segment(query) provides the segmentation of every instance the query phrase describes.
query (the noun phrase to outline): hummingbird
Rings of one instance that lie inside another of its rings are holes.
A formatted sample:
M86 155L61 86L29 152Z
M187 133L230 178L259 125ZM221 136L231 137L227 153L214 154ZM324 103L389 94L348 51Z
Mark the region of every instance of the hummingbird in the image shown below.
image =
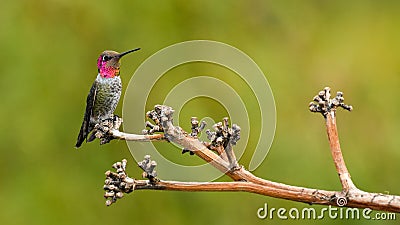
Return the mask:
M85 139L88 143L95 139L95 135L93 134L88 138L89 133L94 129L95 125L99 123L103 120L112 118L118 103L121 95L122 85L120 77L120 61L123 56L141 49L137 48L121 53L115 51L107 50L101 53L97 60L98 74L93 84L92 85L86 101L86 108L83 120L75 147L79 148Z

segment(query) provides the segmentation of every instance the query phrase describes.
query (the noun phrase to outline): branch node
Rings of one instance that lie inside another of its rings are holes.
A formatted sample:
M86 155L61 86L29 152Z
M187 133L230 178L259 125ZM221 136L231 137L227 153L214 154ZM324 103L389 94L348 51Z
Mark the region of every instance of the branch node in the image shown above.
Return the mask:
M229 121L228 117L224 117L222 122L219 122L213 125L214 131L206 130L207 137L211 142L210 149L216 149L219 154L222 155L224 151L230 165L230 170L234 170L239 167L232 146L237 144L237 143L240 138L240 127L234 123L230 129L229 125ZM225 150L221 150L222 147Z
M182 149L182 154L188 153L188 151L190 155L194 155L194 152L189 149L185 148Z
M143 178L145 178L149 179L150 183L153 184L155 183L160 180L156 177L157 175L156 171L154 170L157 165L158 164L154 161L152 161L150 155L145 155L144 160L138 163L138 166L144 171L142 175Z

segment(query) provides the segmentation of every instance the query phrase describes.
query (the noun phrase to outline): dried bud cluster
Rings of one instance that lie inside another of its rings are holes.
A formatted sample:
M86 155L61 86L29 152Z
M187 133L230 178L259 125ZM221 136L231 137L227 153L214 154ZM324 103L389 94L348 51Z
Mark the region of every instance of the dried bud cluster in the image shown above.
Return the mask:
M106 201L106 205L109 206L117 201L117 199L118 199L123 197L123 193L129 193L133 191L135 186L135 184L134 179L128 177L128 176L125 171L127 160L123 158L122 162L118 162L114 163L112 167L116 170L116 172L108 171L105 173L106 177L105 182L103 189L107 192L105 192L104 196L107 200Z
M205 121L202 121L199 126L199 122L197 117L196 117L192 117L191 120L191 126L192 124L191 131L193 131L189 134L193 137L196 138L198 137L198 134L202 132L206 126L207 125Z
M211 141L211 145L216 146L221 146L225 147L230 143L235 146L237 142L240 138L240 128L237 124L233 124L231 129L229 126L229 121L227 117L225 117L224 119L223 117L223 122L219 122L213 126L214 131L206 130L207 138Z
M334 111L338 108L336 107L341 107L349 111L350 111L354 108L350 105L348 105L344 104L343 92L337 92L337 96L332 99L330 99L331 95L329 87L325 87L324 90L320 91L318 95L316 95L313 99L314 102L310 102L309 107L310 111L313 112L317 112L321 113L325 116L327 115L326 114L333 110Z
M211 142L210 149L215 149L219 152L220 146L224 149L227 157L230 164L231 169L235 169L238 168L238 165L232 146L236 144L240 138L240 127L234 123L230 129L229 125L229 121L227 117L225 117L222 122L217 123L213 127L215 131L206 130L207 137Z
M157 176L156 178L157 174L155 170L154 170L157 165L158 164L154 161L152 161L150 155L146 155L144 158L144 160L138 163L138 166L144 171L142 175L143 178L145 178L149 179L150 183L154 183L158 181Z
M151 128L149 129L145 129L141 132L144 134L153 134L156 132L161 132L165 131L163 129L162 122L166 120L171 120L172 122L172 117L174 110L170 107L162 105L156 105L154 109L155 110L147 111L146 116L150 119L154 121L154 124L148 121L146 121L145 126L147 128Z
M189 135L194 138L198 138L198 135L203 131L206 126L207 125L205 121L202 121L199 126L199 122L197 117L196 117L192 117L191 120L191 131L192 131ZM190 151L189 149L183 148L182 150L182 154L189 152L191 154L189 155L194 155L194 152Z

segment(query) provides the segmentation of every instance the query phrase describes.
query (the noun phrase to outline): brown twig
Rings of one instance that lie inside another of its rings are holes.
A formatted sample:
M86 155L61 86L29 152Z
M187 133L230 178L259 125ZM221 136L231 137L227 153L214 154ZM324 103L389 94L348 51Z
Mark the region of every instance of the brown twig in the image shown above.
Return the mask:
M151 141L157 141L162 140L166 141L167 140L161 132L161 134L143 135L133 134L121 132L117 130L111 130L110 132L110 136L111 134L113 138L121 140L132 141L144 141L142 142Z
M104 188L106 191L105 197L109 199L106 203L108 205L114 203L117 199L122 197L124 193L129 193L135 190L164 190L175 191L204 192L211 191L248 192L267 196L311 204L315 204L366 208L395 212L400 212L400 197L387 195L376 193L370 193L361 191L349 193L344 197L343 192L322 190L294 186L263 180L262 184L253 182L234 181L232 182L190 182L168 181L159 180L154 177L148 177L149 180L137 180L129 177L118 165L126 164L126 159L121 162L117 162L112 167L117 169L117 173L108 171L106 173L107 176ZM147 155L144 161L151 161ZM157 179L156 183L150 179Z
M348 191L357 189L355 185L353 183L351 179L350 173L349 173L344 161L340 146L336 124L336 118L334 117L334 113L328 113L327 117L326 118L326 127L329 140L330 144L330 147L335 166L344 192L348 192Z
M332 155L342 184L343 190L339 191L333 191L313 189L288 185L267 180L258 177L243 168L242 166L232 167L232 160L227 160L216 154L209 147L219 138L218 143L235 143L233 139L233 130L224 129L230 134L224 137L223 132L210 133L212 141L211 144L204 144L197 139L197 135L191 135L187 133L180 128L173 125L172 120L173 109L167 106L157 105L154 110L147 114L156 124L149 126L151 130L147 134L152 135L156 130L164 132L163 138L180 145L185 149L189 150L221 171L234 180L233 182L189 182L167 181L159 180L154 177L146 177L150 180L136 180L128 177L123 169L119 168L116 173L108 171L105 186L106 193L105 198L112 198L106 201L108 205L116 201L116 199L121 197L123 193L128 193L134 190L144 190L148 189L157 190L196 191L244 191L284 199L312 204L331 205L364 208L395 212L400 212L400 196L366 192L360 190L356 188L351 180L343 159L339 143L336 126L335 115L336 108L340 106L351 111L352 107L344 104L342 94L339 92L335 99L330 99L329 93L329 89L325 89L314 99L318 104L312 103L310 106L310 111L322 113L326 119L327 131L330 143ZM117 165L126 165L126 163L120 163ZM148 157L147 162L151 162ZM226 152L226 145L221 145L225 147Z
M313 98L316 103L310 102L310 110L313 112L317 112L322 113L325 119L326 123L326 128L330 146L332 156L340 181L342 185L343 192L348 192L353 190L357 190L356 186L352 182L350 174L345 164L340 145L336 123L336 111L337 107L341 107L350 111L353 109L352 106L345 105L344 103L343 92L337 92L336 98L330 99L330 88L326 87L324 90L320 91L318 95Z
M113 116L115 117L103 121L95 126L95 136L100 139L100 144L102 144L109 143L111 140L116 139L130 141L136 141L143 142L163 140L168 140L164 137L164 133L152 134L141 134L143 135L126 133L119 131L119 127L121 126L122 122L122 118L120 118L116 116Z

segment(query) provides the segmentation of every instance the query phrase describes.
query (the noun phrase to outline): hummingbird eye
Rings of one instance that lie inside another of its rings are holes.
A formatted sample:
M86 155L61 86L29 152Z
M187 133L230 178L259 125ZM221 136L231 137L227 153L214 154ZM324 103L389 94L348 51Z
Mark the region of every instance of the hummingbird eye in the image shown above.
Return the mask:
M102 57L102 61L108 61L112 58L109 56L105 55Z

